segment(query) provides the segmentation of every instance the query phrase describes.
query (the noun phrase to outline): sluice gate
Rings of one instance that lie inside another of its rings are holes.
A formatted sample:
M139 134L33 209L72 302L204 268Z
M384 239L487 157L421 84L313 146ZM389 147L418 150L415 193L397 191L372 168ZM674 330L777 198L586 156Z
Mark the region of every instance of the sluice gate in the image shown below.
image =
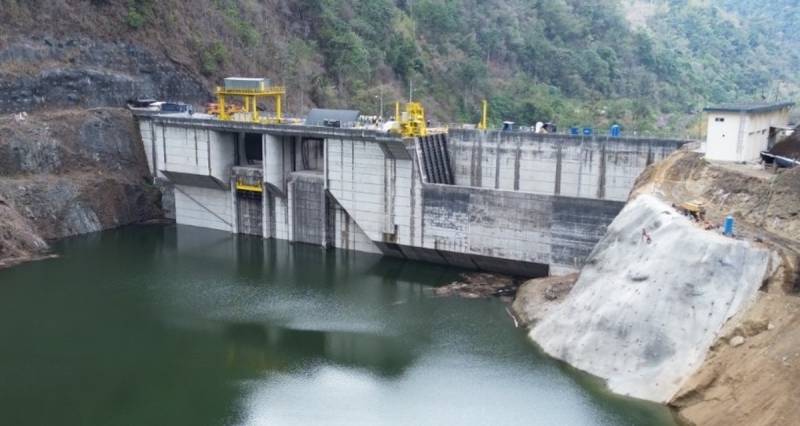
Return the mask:
M452 185L454 182L451 163L447 145L447 134L442 133L417 137L417 150L424 180L426 183L443 184Z

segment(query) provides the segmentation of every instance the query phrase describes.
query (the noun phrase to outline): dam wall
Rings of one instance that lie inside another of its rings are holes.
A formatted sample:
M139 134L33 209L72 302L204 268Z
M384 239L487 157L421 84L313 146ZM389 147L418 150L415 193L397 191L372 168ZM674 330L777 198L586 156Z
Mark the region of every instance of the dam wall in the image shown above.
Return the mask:
M585 198L625 201L636 178L649 165L665 158L686 142L681 140L571 136L562 134L538 134L530 132L506 132L451 129L449 133L448 148L453 168L454 183L457 185Z
M533 138L529 148L526 135L506 135L488 131L471 153L501 164L509 159L520 164L513 172L518 183L508 183L505 168L497 167L494 175L498 188L474 184L463 168L470 132L457 131L451 144L446 137L402 139L374 131L291 125L263 125L164 115L139 116L143 142L154 179L172 182L164 188L174 187L177 223L322 246L375 253L470 268L532 277L578 270L624 205L623 187L614 189L616 196L577 196L544 189L544 173L535 183L532 169L548 162L541 151L558 144L555 140ZM626 198L634 180L649 161L667 153L668 143L646 149L641 141L618 149L627 160L624 170L632 176L624 192ZM591 159L614 152L613 142L572 141L568 147L556 147L554 161L563 163L551 170L569 170L572 149ZM587 170L595 166L596 160L587 160ZM525 159L537 151L540 160ZM624 167L621 158L616 168ZM588 170L582 176L592 176Z
M615 201L595 200L478 188L437 185L425 185L423 191L424 240L422 246L440 251L480 255L486 258L515 259L537 264L549 265L551 273L566 273L579 268L605 233L606 227L625 205ZM482 270L485 261L477 261Z

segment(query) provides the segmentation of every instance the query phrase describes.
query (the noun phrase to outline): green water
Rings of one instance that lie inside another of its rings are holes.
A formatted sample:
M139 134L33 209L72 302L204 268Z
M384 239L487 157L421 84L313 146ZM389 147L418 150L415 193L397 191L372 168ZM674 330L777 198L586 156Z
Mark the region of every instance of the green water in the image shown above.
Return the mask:
M455 278L459 270L374 256L264 240L186 227L152 226L128 228L66 240L54 247L60 257L0 271L0 424L7 425L530 425L669 425L673 420L664 407L607 395L595 382L539 354L522 331L513 328L501 302L432 298L431 287Z

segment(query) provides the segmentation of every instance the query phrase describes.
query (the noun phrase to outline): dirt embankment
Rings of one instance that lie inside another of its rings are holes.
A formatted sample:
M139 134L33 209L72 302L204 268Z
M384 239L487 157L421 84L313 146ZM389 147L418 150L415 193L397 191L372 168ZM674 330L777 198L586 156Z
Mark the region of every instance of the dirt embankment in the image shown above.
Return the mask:
M575 284L578 278L578 273L561 276L555 276L533 279L526 281L518 290L511 307L512 311L520 324L526 327L530 327L550 313L554 308L560 304L569 293Z
M728 213L735 216L738 237L762 243L776 253L773 261L774 273L762 286L755 303L748 309L730 320L709 353L702 367L683 387L671 402L682 418L692 425L795 425L800 417L800 326L800 236L800 168L784 171L776 175L744 166L718 165L707 163L700 154L679 151L665 162L648 169L639 179L635 193L651 193L674 203L697 199L705 201L710 222L719 224Z
M36 113L21 119L12 115L0 116L0 267L39 256L47 250L45 240L92 232L161 217L160 192L149 183L145 157L130 112L120 109L96 109Z

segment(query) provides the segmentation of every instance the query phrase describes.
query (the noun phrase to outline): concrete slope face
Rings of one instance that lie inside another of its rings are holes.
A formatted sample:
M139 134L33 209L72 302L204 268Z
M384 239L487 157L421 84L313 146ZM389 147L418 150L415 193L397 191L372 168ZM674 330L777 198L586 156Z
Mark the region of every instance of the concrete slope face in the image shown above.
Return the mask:
M702 364L708 349L726 321L753 301L767 270L769 252L749 244L700 229L665 203L649 195L643 195L628 204L613 222L587 262L575 287L564 303L533 328L530 335L547 353L576 367L607 380L611 391L635 397L665 403L677 392L683 382ZM643 235L644 229L651 238L651 243Z

